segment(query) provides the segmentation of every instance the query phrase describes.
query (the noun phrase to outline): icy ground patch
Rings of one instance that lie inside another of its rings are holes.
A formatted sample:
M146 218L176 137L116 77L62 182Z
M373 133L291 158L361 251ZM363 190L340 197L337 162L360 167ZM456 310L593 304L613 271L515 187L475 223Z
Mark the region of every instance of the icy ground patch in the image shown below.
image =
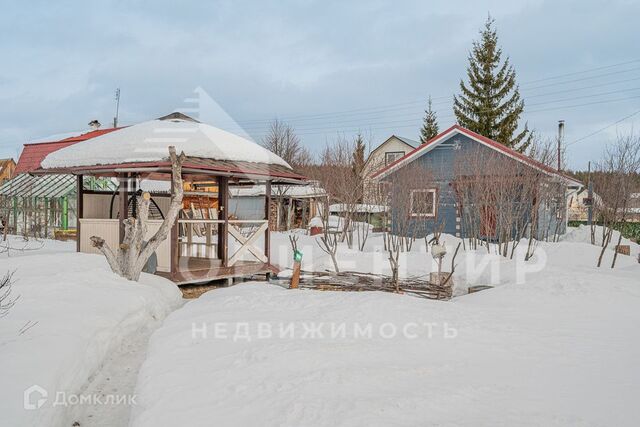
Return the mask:
M140 283L131 283L112 274L101 256L75 253L75 242L32 241L23 242L21 238L12 238L11 247L33 249L0 254L0 273L14 271L13 297L20 297L7 316L0 319L0 379L0 404L1 424L13 426L70 426L74 416L83 411L70 406L54 405L57 393L64 393L68 396L102 391L90 387L95 376L99 376L103 365L116 350L127 344L123 342L141 329L160 321L173 309L181 303L181 294L173 283L155 276L143 275ZM25 409L26 403L36 408L46 392L46 400L38 409ZM34 386L38 387L25 401L24 391ZM105 389L105 394L119 394L123 390ZM128 374L135 380L136 371ZM111 425L121 425L115 419Z
M351 293L290 290L262 283L246 284L209 292L171 314L151 338L148 356L138 377L138 404L133 411L133 427L188 426L417 426L636 426L640 413L637 397L640 393L640 345L636 326L640 323L640 266L627 262L614 270L592 266L598 248L576 243L562 243L546 249L548 262L543 270L529 275L525 284L506 283L497 288L443 302L386 293L370 292ZM332 336L331 325L346 325L347 335ZM294 325L295 336L279 335L280 325ZM354 333L356 325L373 327L371 336ZM323 336L303 337L306 328L319 328ZM430 335L426 324L433 323Z

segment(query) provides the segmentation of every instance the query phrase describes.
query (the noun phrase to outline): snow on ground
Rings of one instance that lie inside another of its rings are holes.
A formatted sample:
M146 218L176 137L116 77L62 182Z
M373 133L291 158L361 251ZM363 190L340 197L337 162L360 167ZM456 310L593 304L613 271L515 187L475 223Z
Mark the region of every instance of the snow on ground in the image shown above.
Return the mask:
M458 280L468 280L467 285L481 284L490 279L503 286L443 302L381 292L327 292L308 290L289 290L273 285L255 282L209 292L168 316L163 326L154 333L137 383L138 404L133 410L132 427L187 425L194 426L366 426L636 426L640 413L636 398L640 393L640 345L635 338L640 320L640 264L630 256L620 256L616 269L595 267L599 247L585 243L565 241L557 243L540 243L532 262L505 259L482 249L464 255ZM373 238L364 253L341 248L341 265L346 269L384 272L385 256ZM331 269L331 263L316 247L313 239L300 234L304 269ZM416 263L406 274L429 270L427 254L417 249L406 258ZM288 246L288 237L285 233L272 235L275 249ZM275 256L284 263L291 259L291 249L284 249ZM448 245L456 243L447 235Z
M574 267L567 265L577 244L558 244L548 259L562 259L566 262L549 262L543 271L529 274L524 284L512 284L442 302L382 292L329 292L288 289L256 282L210 292L171 314L151 338L148 356L138 377L138 405L133 410L133 427L190 426L418 426L636 426L640 411L636 401L640 391L640 345L635 338L640 320L639 266L630 264L618 269L599 269L577 260Z
M599 247L590 244L588 234L582 229L573 229L558 243L538 242L532 260L524 262L524 257L528 241L524 240L519 244L513 259L505 258L495 253L495 245L491 245L490 253L484 246L474 250L460 248L456 261L456 268L453 278L455 286L454 291L456 295L466 294L469 286L478 285L488 285L495 286L522 281L523 274L546 269L548 264L556 265L562 267L571 265L579 269L594 269L597 262ZM390 275L391 271L382 233L369 233L363 252L358 250L357 236L354 232L354 246L350 250L345 243L339 243L337 257L340 270L367 273ZM400 254L400 277L415 277L427 279L429 273L437 271L437 265L433 259L424 239L417 239L413 244L411 251ZM329 255L322 251L318 243L320 236L308 236L304 230L296 230L292 233L298 236L298 249L303 252L302 270L310 272L335 271ZM293 260L293 253L289 239L289 233L271 233L271 262L284 270L278 276L290 277ZM631 245L631 253L636 256L618 255L616 269L638 265L637 254L640 250L640 245L624 239L625 244ZM443 263L443 271L451 271L451 261L457 245L462 240L450 235L443 235L442 239L448 251ZM603 266L609 267L613 258L613 244L604 257Z
M584 225L580 225L577 227L569 227L568 232L560 238L561 241L570 242L587 243L591 244L591 227ZM637 258L640 253L640 245L637 244L623 237L620 245L630 245L631 253L632 257ZM612 234L611 240L608 246L608 251L614 251L621 233L615 230ZM596 226L594 232L595 243L601 246L603 239L603 227L599 226Z
M112 274L101 256L75 253L75 242L35 241L24 242L21 238L14 237L8 242L1 245L34 250L14 250L0 254L0 272L14 271L13 297L19 297L7 316L0 319L0 352L2 356L0 367L0 412L3 425L20 426L71 426L71 416L81 412L77 408L54 405L57 393L66 393L67 397L84 393L87 388L91 392L98 392L88 387L113 352L122 346L125 338L163 318L181 303L181 294L175 285L162 278L143 274L140 283L131 283ZM25 409L26 404L36 405L43 397L43 391L47 394L45 403L38 409ZM25 396L24 392L33 386L38 386L31 395ZM118 394L123 391L111 389L99 392Z

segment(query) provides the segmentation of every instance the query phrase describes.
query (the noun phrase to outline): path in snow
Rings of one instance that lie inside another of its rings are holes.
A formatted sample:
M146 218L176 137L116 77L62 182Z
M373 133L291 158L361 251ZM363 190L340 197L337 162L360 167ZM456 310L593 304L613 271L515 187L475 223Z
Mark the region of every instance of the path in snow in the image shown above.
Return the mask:
M137 382L138 372L147 355L147 346L152 333L161 326L162 322L157 321L124 337L121 345L113 350L104 363L102 369L89 379L89 382L79 395L86 396L100 396L104 403L106 397L110 395L121 396L133 396ZM115 427L128 426L130 413L132 408L130 404L82 404L72 407L66 426L72 427L76 421L82 427Z

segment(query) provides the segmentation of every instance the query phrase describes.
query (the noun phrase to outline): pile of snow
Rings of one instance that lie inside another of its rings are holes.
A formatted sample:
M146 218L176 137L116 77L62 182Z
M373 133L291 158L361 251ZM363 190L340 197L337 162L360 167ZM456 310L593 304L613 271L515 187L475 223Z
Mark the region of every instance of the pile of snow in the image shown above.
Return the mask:
M143 427L219 425L224 426L413 426L417 425L476 426L636 426L640 415L636 397L640 394L640 344L634 339L640 322L638 268L582 272L580 268L548 268L523 285L509 285L443 302L381 292L332 292L289 290L260 282L209 292L170 315L151 339L148 356L138 377L138 405L134 408L131 426Z
M561 236L560 240L566 242L591 243L591 227L587 225L580 225L577 227L568 227L566 235ZM637 258L640 253L640 245L628 239L623 237L621 241L621 245L630 245L631 256ZM594 231L595 245L602 246L603 234L604 230L602 226L595 226ZM607 250L614 251L620 236L619 232L614 230Z
M21 238L13 237L4 246L11 246L14 250L0 254L0 274L10 271L14 272L12 297L19 297L5 318L0 318L0 345L2 356L0 367L0 410L3 425L19 426L34 425L72 425L69 419L72 408L54 404L58 392L69 396L81 393L91 377L95 375L110 352L121 345L124 337L152 322L161 320L181 303L181 294L174 284L160 277L143 274L140 283L130 282L113 274L102 256L75 253L75 242L35 241L24 242ZM41 407L36 408L39 399L44 398L42 390L46 391L46 400ZM34 405L34 409L25 409L25 404ZM104 390L104 393L117 393L117 390ZM25 391L31 389L33 393L25 397Z
M587 243L575 236L577 242L572 242L570 233L560 243L538 242L532 259L524 262L527 240L521 241L513 258L506 258L496 253L496 246L492 244L490 253L485 247L479 247L476 251L461 247L456 260L456 268L453 277L455 295L467 294L469 286L482 285L498 286L511 283L523 282L528 274L544 270L549 267L565 267L597 272L596 264L601 248ZM358 236L355 231L353 249L348 248L346 242L340 242L336 256L340 270L364 273L380 274L390 276L391 271L383 233L369 233L363 251L358 250ZM399 277L404 278L417 278L426 280L431 272L436 272L438 267L424 238L413 241L412 249L399 255ZM332 260L319 246L318 237L306 235L304 230L291 232L298 235L297 247L303 254L301 267L303 271L315 272L334 271ZM289 233L271 233L271 262L282 270L278 275L282 277L290 277L293 261L293 251L289 242ZM443 271L451 271L451 263L456 247L462 241L454 236L443 234L441 240L445 245L447 253L443 261ZM639 266L637 259L639 246L631 241L633 256L619 255L616 264L616 269L634 266ZM610 266L614 253L612 249L606 253L603 262L603 266Z
M240 161L281 165L290 168L287 162L275 154L255 143L239 136L209 125L181 119L147 121L96 137L73 145L51 153L42 162L42 168L57 168L139 162L162 161L168 159L168 146L173 145L179 154L182 150L187 156L229 161Z

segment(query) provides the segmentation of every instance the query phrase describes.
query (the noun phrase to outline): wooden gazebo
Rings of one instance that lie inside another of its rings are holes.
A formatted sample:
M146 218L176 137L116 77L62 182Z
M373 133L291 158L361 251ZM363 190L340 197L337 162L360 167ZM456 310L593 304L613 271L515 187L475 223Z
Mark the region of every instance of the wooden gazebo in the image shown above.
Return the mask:
M78 212L77 248L79 252L96 253L89 240L92 235L102 237L112 248L121 243L124 235L124 219L136 215L136 206L143 189L152 195L155 216L149 220L149 235L155 232L162 222L163 212L169 205L172 170L168 155L168 146L175 146L178 153L183 151L186 157L181 170L184 187L183 208L168 238L157 250L152 270L180 284L192 283L272 272L269 246L270 190L265 191L264 219L247 219L234 217L229 211L230 187L263 184L269 189L272 184L304 184L304 177L296 174L284 160L262 147L244 138L202 123L180 113L173 113L164 117L123 128L51 153L44 160L39 173L67 173L77 176ZM84 176L118 178L118 193L85 190L81 184Z

